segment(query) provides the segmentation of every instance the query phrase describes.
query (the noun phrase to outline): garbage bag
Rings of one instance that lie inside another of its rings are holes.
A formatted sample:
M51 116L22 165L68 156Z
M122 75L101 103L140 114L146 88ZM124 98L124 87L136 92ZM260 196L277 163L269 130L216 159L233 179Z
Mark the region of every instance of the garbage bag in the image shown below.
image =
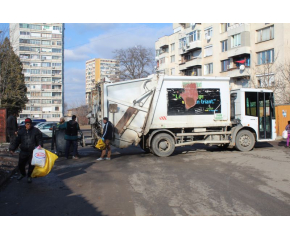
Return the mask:
M36 148L35 150L34 148L33 155L31 165L33 165L38 166L43 168L45 165L46 160L46 156L45 149L41 148Z
M95 146L97 148L101 150L104 150L106 146L103 140L101 139L100 138Z
M285 129L282 133L282 137L285 139L289 138L288 137L288 131L286 130Z
M51 170L54 164L58 157L58 156L51 152L45 149L44 148L46 156L45 166L43 167L35 166L35 167L32 173L31 177L35 178L36 177L43 177L47 175Z

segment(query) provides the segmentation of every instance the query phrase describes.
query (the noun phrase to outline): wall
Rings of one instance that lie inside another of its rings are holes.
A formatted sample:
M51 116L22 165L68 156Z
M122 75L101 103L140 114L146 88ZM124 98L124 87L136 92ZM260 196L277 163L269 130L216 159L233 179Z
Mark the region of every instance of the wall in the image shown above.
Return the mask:
M7 114L7 110L3 108L0 108L0 143L2 143L6 142L6 128Z

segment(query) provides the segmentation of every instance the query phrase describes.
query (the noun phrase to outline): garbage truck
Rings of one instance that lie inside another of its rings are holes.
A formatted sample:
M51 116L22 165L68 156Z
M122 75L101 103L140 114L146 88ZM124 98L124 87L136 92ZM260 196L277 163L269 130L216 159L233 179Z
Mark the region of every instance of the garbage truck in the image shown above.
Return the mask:
M214 145L224 148L231 147L243 152L252 150L257 142L274 141L276 136L274 98L271 90L263 89L243 88L230 90L230 77L177 76L168 76L160 74L154 74L144 78L113 83L107 82L98 83L92 94L91 112L88 116L92 131L92 144L95 144L102 137L103 117L108 117L114 127L114 136L111 144L118 148L125 148L131 145L139 145L144 151L149 152L161 157L166 157L171 155L177 147L199 144Z

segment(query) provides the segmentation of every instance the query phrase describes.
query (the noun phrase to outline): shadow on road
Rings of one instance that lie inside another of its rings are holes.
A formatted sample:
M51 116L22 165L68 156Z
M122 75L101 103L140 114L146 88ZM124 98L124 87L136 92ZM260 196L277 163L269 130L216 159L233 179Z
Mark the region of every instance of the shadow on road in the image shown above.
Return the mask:
M80 166L71 164L59 169L56 166L51 173L45 177L33 179L33 183L29 185L26 181L26 177L19 182L14 178L10 180L7 184L0 189L0 216L7 216L11 215L22 216L100 216L104 214L86 200L82 195L76 194L66 185L64 180L86 173L86 169L90 167L92 163L87 163Z

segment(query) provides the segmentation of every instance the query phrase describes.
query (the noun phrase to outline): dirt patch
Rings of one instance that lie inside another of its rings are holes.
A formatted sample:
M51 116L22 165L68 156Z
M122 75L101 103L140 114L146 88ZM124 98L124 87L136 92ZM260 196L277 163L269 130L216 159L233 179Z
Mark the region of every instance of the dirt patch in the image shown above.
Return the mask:
M18 162L17 158L13 157L0 156L0 186L15 172L18 164Z

